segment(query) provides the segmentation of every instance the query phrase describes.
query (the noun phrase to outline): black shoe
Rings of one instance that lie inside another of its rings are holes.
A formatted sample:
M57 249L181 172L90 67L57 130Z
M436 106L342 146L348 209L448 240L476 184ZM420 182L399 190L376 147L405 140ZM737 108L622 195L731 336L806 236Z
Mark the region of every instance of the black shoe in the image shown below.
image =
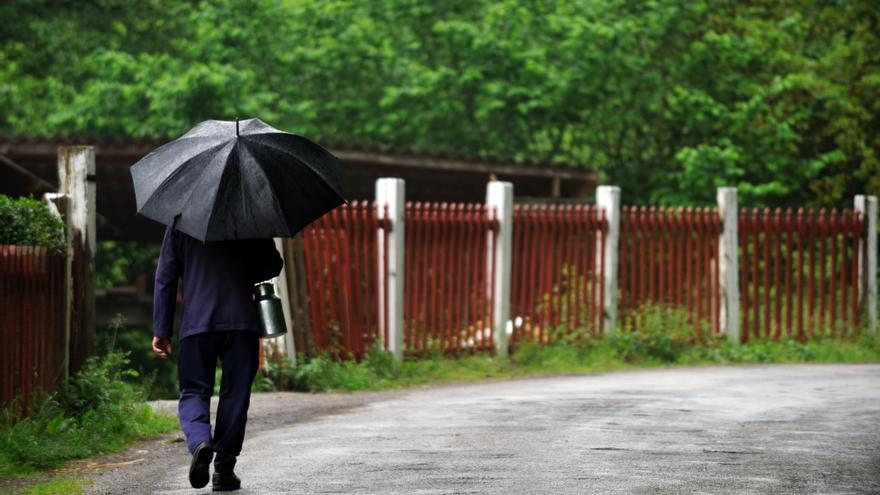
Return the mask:
M230 491L240 489L241 485L241 480L231 471L227 473L221 473L215 472L212 477L212 487L213 491Z
M214 451L208 443L202 442L196 448L193 454L189 471L189 480L193 488L201 488L207 486L209 479L209 469L214 455Z

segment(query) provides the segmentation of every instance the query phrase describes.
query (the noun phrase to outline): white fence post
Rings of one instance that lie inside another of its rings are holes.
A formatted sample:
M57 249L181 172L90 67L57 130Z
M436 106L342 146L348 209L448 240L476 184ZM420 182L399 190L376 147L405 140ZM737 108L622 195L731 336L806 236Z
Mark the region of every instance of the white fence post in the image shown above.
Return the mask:
M612 335L616 330L616 324L618 312L619 245L620 229L620 209L621 189L617 186L598 186L596 192L596 204L599 210L604 212L608 227L605 239L604 251L601 250L601 239L597 239L597 246L596 273L599 273L600 263L604 263L604 279L602 283L604 287L604 298L602 302L603 322L603 331L605 335Z
M489 278L494 284L493 315L492 327L493 331L493 344L497 356L508 356L507 332L508 322L510 318L512 237L513 223L513 186L511 182L491 181L487 183L486 202L487 207L494 209L494 214L497 221L497 228L489 233L488 243L487 270ZM495 270L493 274L493 258Z
M717 188L717 204L723 227L719 243L718 260L719 264L720 316L720 331L726 333L730 342L736 344L740 343L740 315L738 253L737 249L738 243L738 218L737 189L730 187Z
M388 335L387 348L395 358L402 359L404 351L404 308L405 254L404 250L405 230L405 183L403 179L395 178L381 178L376 181L375 190L376 207L379 219L384 219L386 212L385 208L387 204L387 212L390 223L390 229L387 237L389 245L385 245L385 229L381 228L377 231L378 274L379 329L385 329L387 323ZM387 252L387 275L382 277L385 268L383 262ZM388 301L385 301L385 285L386 279L389 286L387 291ZM387 307L387 316L383 311Z
M856 195L854 202L854 207L860 214L862 220L866 225L865 236L859 244L859 280L861 286L859 292L860 299L859 307L866 326L871 334L877 334L877 235L878 201L877 196Z

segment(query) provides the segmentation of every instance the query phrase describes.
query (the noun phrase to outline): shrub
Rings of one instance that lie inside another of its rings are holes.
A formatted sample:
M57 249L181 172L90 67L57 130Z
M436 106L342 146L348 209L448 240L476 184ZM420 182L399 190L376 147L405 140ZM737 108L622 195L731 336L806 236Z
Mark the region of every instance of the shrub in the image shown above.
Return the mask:
M25 245L43 246L55 251L62 251L65 245L64 234L64 223L54 215L47 205L31 197L27 197L15 199L0 194L0 244Z
M609 342L620 358L626 362L633 363L646 359L669 363L676 362L682 354L696 346L706 346L711 347L717 345L718 337L713 335L708 331L698 332L696 327L687 321L687 316L684 310L659 306L649 306L634 314L639 324L635 330L620 328L610 337Z
M149 343L153 332L148 328L133 326L124 326L124 319L121 315L117 315L115 320L108 326L98 326L97 333L100 353L114 348L125 353L130 361L129 368L138 372L144 394L147 400L178 398L179 393L176 362L177 356L175 352L169 359L157 359Z
M171 430L177 426L176 420L170 416L157 414L144 402L142 388L123 380L138 374L127 368L129 362L126 353L112 351L103 356L90 358L83 370L61 387L58 392L44 399L38 410L29 417L23 417L12 407L0 411L0 477L19 475L38 470L58 467L68 460L120 449L126 444L138 438Z

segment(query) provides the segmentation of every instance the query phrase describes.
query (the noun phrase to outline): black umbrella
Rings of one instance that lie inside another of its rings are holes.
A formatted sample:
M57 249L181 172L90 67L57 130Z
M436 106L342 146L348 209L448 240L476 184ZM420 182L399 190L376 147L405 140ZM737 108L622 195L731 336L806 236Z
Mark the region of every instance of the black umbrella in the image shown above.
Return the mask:
M336 158L324 148L305 138L276 129L255 118L241 121L223 121L211 120L200 123L183 136L156 149L131 167L138 213L168 225L202 241L292 236L317 218L345 202L339 183Z

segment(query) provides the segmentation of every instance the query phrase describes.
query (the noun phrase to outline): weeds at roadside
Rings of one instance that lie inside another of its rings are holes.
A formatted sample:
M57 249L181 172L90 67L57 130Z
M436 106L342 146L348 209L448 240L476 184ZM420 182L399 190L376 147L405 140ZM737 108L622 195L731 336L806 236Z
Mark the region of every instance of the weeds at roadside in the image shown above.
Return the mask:
M176 418L154 412L145 401L145 385L133 382L139 374L130 368L129 354L114 350L112 339L109 348L102 356L90 358L80 372L59 387L56 392L32 401L37 407L25 415L19 401L0 411L0 478L24 476L43 470L59 467L69 460L118 450L136 439L152 436L178 428Z
M568 332L563 328L552 329L550 342L538 343L525 341L515 342L510 358L500 358L487 353L468 354L456 357L445 357L438 351L413 359L395 360L379 343L367 351L360 361L336 358L330 354L323 354L310 358L299 357L295 366L286 360L268 363L268 372L262 372L263 388L276 390L325 391L349 391L390 389L443 381L466 381L490 377L504 377L592 371L605 371L627 368L680 365L771 363L853 363L880 362L880 338L862 330L857 338L817 338L804 342L789 338L778 340L752 340L746 344L734 345L723 335L714 335L706 329L696 329L681 311L652 307L639 314L638 329L621 328L606 337L593 337L583 331Z

